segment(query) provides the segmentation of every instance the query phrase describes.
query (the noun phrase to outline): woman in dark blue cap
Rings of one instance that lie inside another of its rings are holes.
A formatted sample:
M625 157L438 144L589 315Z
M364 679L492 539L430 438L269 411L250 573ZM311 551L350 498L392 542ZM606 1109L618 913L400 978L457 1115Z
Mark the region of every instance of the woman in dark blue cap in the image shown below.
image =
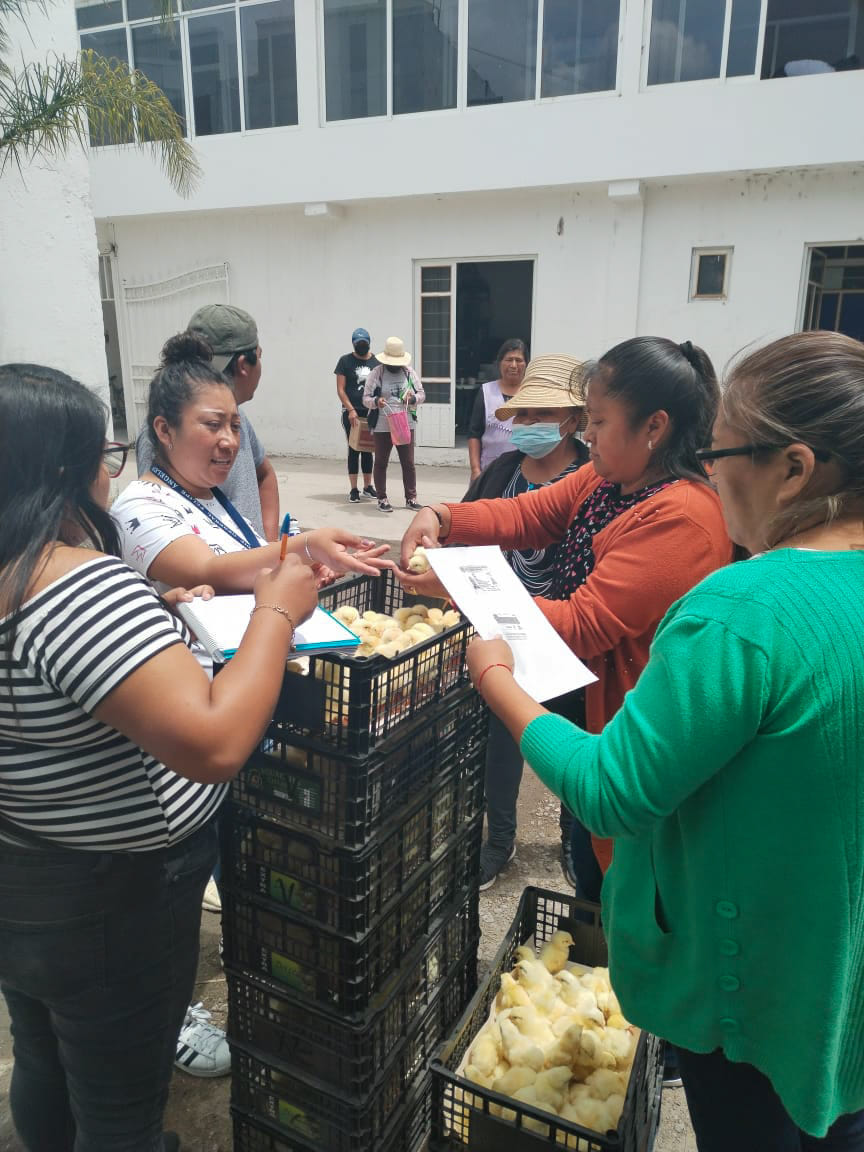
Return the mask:
M352 352L341 356L335 368L338 395L343 406L342 423L347 439L353 427L360 421L366 422L367 413L363 403L363 392L366 379L379 360L370 351L371 339L368 331L360 326L352 334ZM377 494L372 482L373 456L371 451L359 452L349 445L348 454L348 472L350 484L349 502L360 503L361 495L358 485L358 473L361 466L364 480L362 494L375 499Z

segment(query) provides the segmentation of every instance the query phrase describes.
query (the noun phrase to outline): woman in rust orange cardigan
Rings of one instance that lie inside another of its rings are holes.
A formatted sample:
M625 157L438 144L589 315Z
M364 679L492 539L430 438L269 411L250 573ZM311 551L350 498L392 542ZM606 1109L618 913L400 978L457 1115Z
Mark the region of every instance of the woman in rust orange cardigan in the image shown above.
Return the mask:
M729 562L732 553L719 502L695 453L708 443L719 399L714 367L701 348L652 337L637 337L613 347L589 371L585 440L591 451L590 463L556 484L509 499L435 505L422 509L410 524L402 543L402 569L419 543L499 544L502 548L540 548L559 543L551 594L536 601L555 629L598 677L586 693L586 728L597 734L617 710L645 667L655 629L672 603L713 570ZM441 590L434 575L403 577L422 594ZM594 851L604 872L612 861L612 842L594 840Z

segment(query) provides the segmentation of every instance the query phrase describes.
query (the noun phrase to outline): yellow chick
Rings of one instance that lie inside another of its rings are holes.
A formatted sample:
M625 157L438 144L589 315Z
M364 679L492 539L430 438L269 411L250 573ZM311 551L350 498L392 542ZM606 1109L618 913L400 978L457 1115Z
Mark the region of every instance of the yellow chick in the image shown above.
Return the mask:
M617 1058L609 1049L605 1042L606 1038L604 1034L587 1029L583 1029L580 1039L580 1059L596 1068L615 1068L617 1064Z
M539 960L553 976L565 968L569 955L569 949L573 946L574 942L572 935L565 931L556 931L549 940L542 948L539 955Z
M624 1106L625 1098L623 1094L613 1094L608 1097L606 1102L607 1110L607 1119L608 1129L617 1129Z
M514 1023L507 1019L499 1018L504 1054L511 1066L525 1066L531 1068L536 1072L543 1068L545 1060L543 1050L529 1038L523 1036Z
M408 562L408 570L413 573L418 574L422 574L429 571L430 565L426 553L426 548L418 545Z
M513 971L514 975L526 989L530 995L534 992L549 988L551 983L554 979L545 967L537 960L520 959Z
M491 1077L485 1075L479 1071L475 1065L468 1063L465 1067L465 1077L472 1082L484 1088L489 1089L493 1088L493 1082Z
M607 1022L607 1027L619 1029L630 1029L630 1023L618 1012L609 1015Z
M523 1066L515 1066L494 1080L492 1087L493 1091L506 1095L511 1096L518 1090L534 1083L537 1074L533 1069Z
M610 1052L614 1058L618 1067L623 1067L630 1063L635 1048L636 1038L634 1033L629 1030L607 1027L604 1036L604 1048Z
M522 988L509 972L503 972L501 978L501 986L496 998L496 1005L499 1010L531 1004L531 1000L524 988Z
M352 605L341 605L332 613L338 620L347 626L349 626L359 619L359 614L357 608Z
M546 1049L546 1062L548 1066L564 1065L571 1066L581 1054L582 1025L578 1023L569 1024L567 1029L553 1046Z
M627 1077L620 1072L609 1069L596 1069L585 1079L585 1084L590 1090L590 1094L599 1100L605 1100L616 1093L622 1096L626 1093L627 1083Z
M542 1018L533 1004L515 1007L509 1010L509 1018L516 1026L522 1035L530 1038L542 1048L554 1045L555 1037L547 1022Z
M461 617L460 613L454 610L449 610L443 613L442 622L447 629L461 623Z
M525 960L532 961L536 960L536 955L534 951L529 945L524 944L517 947L514 953L515 961Z
M584 1023L591 1020L601 1027L605 1026L606 1020L598 1005L593 992L581 984L580 980L569 971L565 969L556 974L555 979L558 982L562 999Z
M470 1061L482 1075L489 1077L493 1074L503 1052L500 1028L497 1023L489 1021L480 1031L475 1039L470 1052Z
M566 1090L572 1075L570 1066L557 1066L549 1068L538 1074L534 1083L534 1087L537 1100L543 1106L549 1106L557 1113L568 1098Z

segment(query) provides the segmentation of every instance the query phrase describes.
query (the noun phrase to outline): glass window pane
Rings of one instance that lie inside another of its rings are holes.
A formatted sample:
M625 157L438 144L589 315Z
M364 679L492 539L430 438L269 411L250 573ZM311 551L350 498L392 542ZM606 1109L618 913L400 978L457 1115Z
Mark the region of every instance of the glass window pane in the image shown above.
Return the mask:
M235 15L232 11L188 19L188 28L195 134L199 136L240 131L240 116Z
M127 16L130 21L145 19L152 19L161 16L161 0L127 0ZM172 5L172 9L176 10L177 6L176 1Z
M730 27L726 75L731 76L753 75L755 71L761 0L733 0Z
M533 99L535 95L537 22L537 0L469 0L468 25L468 106Z
M458 0L393 0L393 110L395 114L417 112L456 107L458 20Z
M451 287L451 270L449 266L443 267L425 267L421 269L421 292L449 292Z
M80 38L82 50L91 50L109 60L116 59L128 65L126 34L124 27L114 30L82 34ZM97 114L90 117L90 144L96 146L131 143L133 137L132 132L118 133L112 130L105 124L100 122Z
M842 287L843 281L843 265L833 265L826 267L823 279L823 287L828 290L838 290Z
M170 24L152 24L135 26L131 29L134 67L143 73L165 93L177 113L185 123L186 116L183 83L179 21L174 21Z
M421 369L423 377L450 377L450 319L451 301L449 297L423 297L421 301Z
M853 289L864 290L864 265L860 264L849 264L844 267L842 285L844 289Z
M726 254L701 254L699 258L697 274L696 296L718 296L723 295L726 263Z
M223 7L227 4L225 0L181 0L181 6L184 11L192 11L217 7Z
M614 89L616 84L620 0L546 0L544 11L541 95L545 97Z
M297 123L296 49L294 15L294 0L279 0L275 3L245 6L240 9L245 95L246 128L266 128Z
M831 331L836 330L837 312L837 307L839 299L839 293L823 293L819 315L819 329Z
M386 0L328 0L324 0L325 73L326 85L326 114L328 120L336 120L386 115Z
M725 4L714 0L654 0L652 12L648 76L649 85L719 77L725 10Z
M123 22L122 0L84 0L76 4L76 19L78 29L84 29L97 27Z
M769 0L766 17L766 49L763 57L762 78L772 78L861 68L862 24L864 17L864 2L859 0Z
M837 330L859 341L864 340L864 293L843 293Z

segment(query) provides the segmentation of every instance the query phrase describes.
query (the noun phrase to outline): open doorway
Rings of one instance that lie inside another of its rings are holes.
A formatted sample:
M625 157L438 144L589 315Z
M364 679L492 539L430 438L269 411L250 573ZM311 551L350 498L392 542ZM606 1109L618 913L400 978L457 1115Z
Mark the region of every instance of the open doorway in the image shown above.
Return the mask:
M864 245L821 245L810 249L807 287L802 326L804 331L817 329L841 332L860 341L864 341Z
M102 307L104 335L114 440L125 442L128 438L128 421L126 411L122 375L122 362L119 343L116 302L114 297L113 272L110 254L99 254L99 278Z
M419 352L418 367L426 393L426 401L419 415L418 444L431 447L451 447L465 437L476 393L483 381L496 378L496 353L505 339L519 337L530 346L533 316L534 259L522 259L423 262L417 265Z

